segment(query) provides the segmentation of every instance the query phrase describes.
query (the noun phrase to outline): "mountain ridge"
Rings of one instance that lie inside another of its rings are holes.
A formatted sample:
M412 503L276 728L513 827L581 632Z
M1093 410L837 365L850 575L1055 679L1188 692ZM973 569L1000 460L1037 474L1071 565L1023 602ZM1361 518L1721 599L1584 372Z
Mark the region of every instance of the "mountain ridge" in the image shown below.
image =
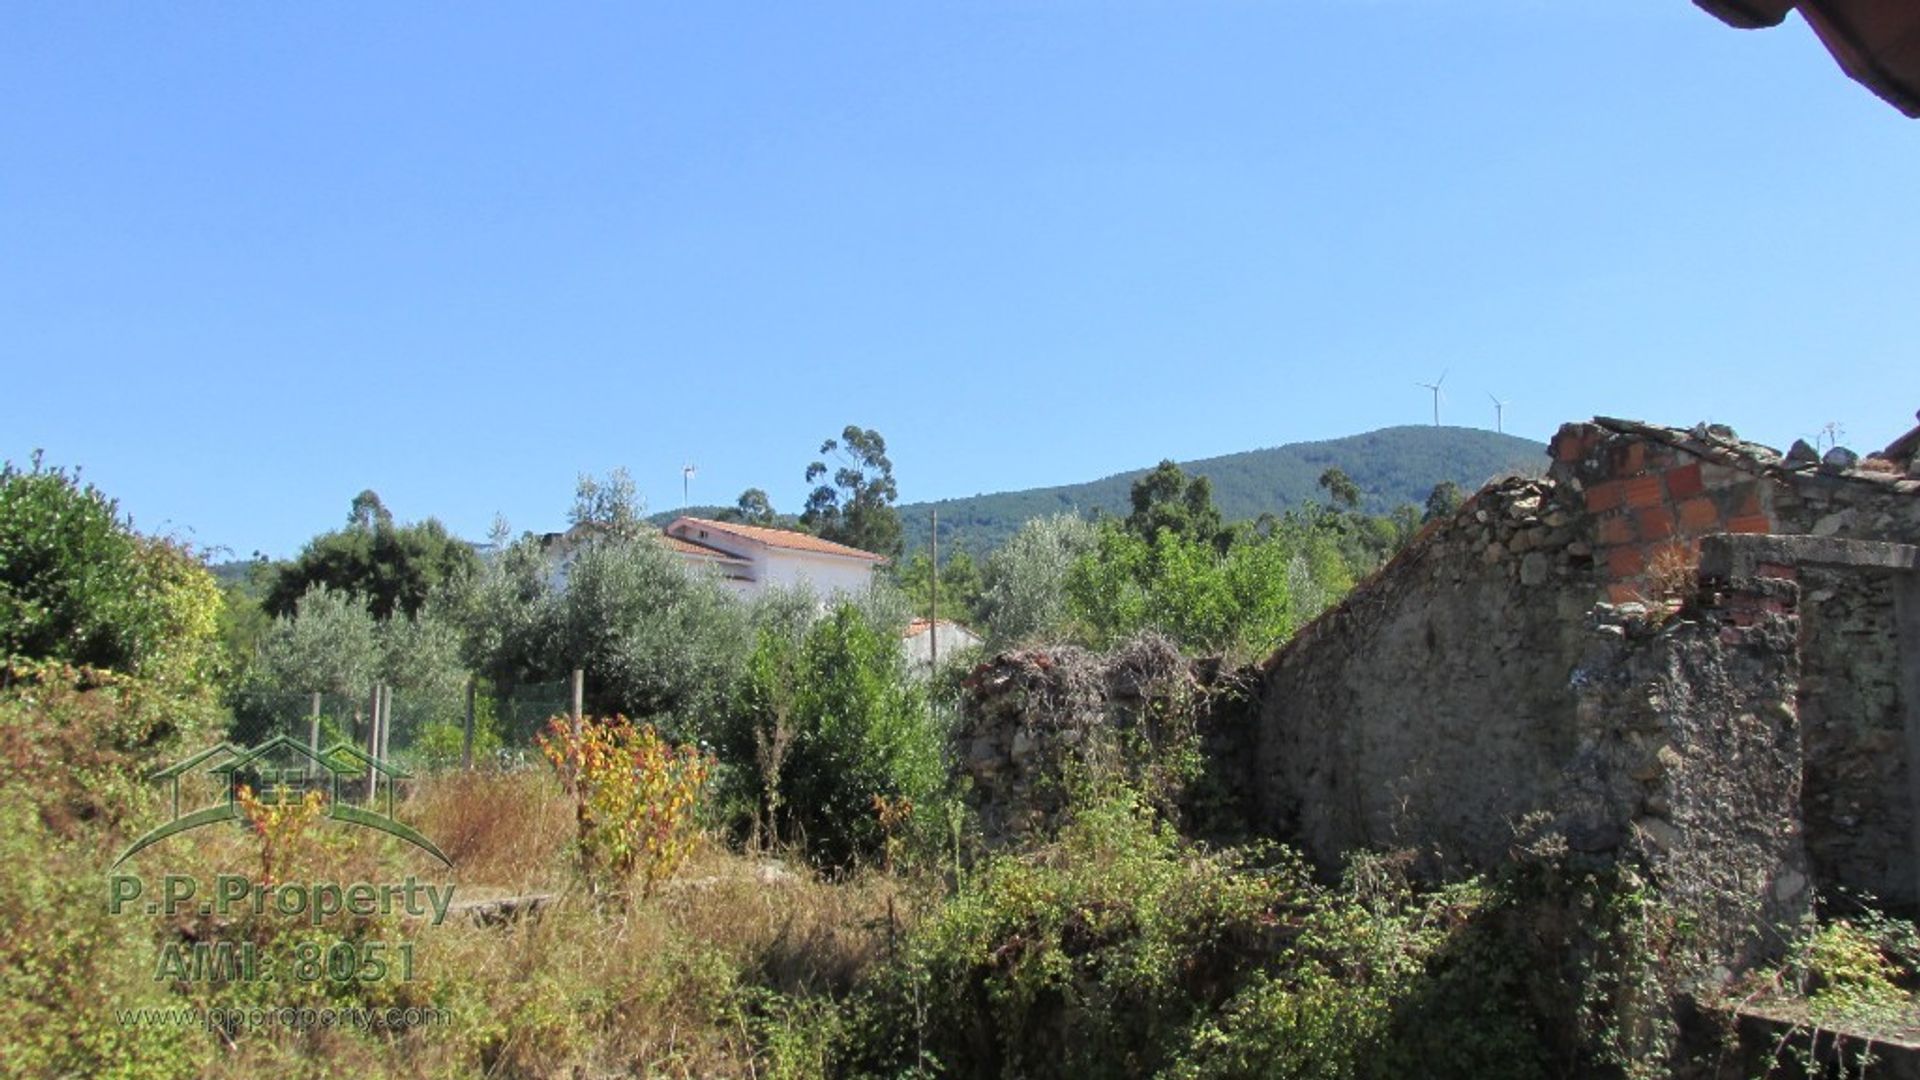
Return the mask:
M1434 485L1450 479L1468 494L1496 475L1512 471L1535 472L1545 469L1544 443L1476 428L1406 424L1332 439L1293 443L1180 462L1182 470L1211 479L1215 503L1228 521L1253 519L1263 512L1277 513L1324 498L1317 481L1326 468L1339 467L1362 491L1362 509L1382 514L1405 502L1422 506ZM930 512L939 509L941 544L961 546L977 558L999 546L1030 518L1061 512L1127 514L1131 484L1153 468L1152 463L1090 481L900 504L905 546L909 551L927 544Z

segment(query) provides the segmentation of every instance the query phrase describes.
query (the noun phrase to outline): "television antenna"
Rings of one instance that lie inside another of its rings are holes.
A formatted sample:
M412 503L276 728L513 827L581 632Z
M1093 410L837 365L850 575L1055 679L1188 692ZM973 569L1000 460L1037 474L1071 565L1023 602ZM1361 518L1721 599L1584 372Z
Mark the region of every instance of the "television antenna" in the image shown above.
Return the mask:
M1489 393L1488 395L1496 410L1496 433L1503 433L1503 411L1505 406L1512 403L1509 401L1504 401Z
M697 467L693 463L683 464L683 510L690 508L690 486L692 478L697 474Z
M1416 381L1416 385L1429 389L1433 395L1433 422L1435 426L1439 426L1440 404L1443 394L1441 387L1447 374L1450 369L1443 369L1441 376L1432 384L1424 383Z

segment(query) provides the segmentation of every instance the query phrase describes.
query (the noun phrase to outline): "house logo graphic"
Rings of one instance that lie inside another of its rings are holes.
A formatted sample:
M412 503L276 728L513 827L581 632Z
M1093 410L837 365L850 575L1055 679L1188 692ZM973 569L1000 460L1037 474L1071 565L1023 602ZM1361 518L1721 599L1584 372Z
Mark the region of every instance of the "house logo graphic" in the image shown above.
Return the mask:
M411 775L349 743L339 742L319 752L285 735L277 735L256 746L244 749L223 742L150 775L149 780L167 782L171 789L172 819L136 839L112 864L116 868L133 855L169 837L204 826L245 820L238 796L242 786L255 790L261 803L272 805L302 801L311 790L326 793L325 817L349 825L372 829L403 840L450 866L452 862L432 841L394 816L395 783ZM215 804L182 812L182 780L202 773L219 781L225 795ZM355 787L364 787L366 807L355 805L352 800Z

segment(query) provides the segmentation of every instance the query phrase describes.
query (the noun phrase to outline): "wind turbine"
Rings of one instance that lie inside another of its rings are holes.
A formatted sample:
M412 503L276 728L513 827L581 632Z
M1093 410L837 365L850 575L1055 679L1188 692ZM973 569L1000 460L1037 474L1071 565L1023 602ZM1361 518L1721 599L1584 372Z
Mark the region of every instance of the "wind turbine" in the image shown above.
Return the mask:
M1432 384L1416 382L1417 385L1431 390L1433 394L1433 403L1434 425L1439 427L1439 408L1442 395L1442 386L1447 373L1451 369L1443 369L1441 376Z
M690 484L692 479L697 472L697 467L689 462L683 466L683 510L690 507Z
M1504 401L1489 393L1488 395L1495 407L1496 411L1496 431L1503 434L1503 411L1505 406L1511 402Z

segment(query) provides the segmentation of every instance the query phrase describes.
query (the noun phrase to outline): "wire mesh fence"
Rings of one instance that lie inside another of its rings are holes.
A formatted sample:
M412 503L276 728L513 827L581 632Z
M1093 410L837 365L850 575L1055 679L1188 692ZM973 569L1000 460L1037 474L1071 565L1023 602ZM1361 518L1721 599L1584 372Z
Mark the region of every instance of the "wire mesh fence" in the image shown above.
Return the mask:
M369 750L375 701L374 687L361 694L282 692L255 688L240 693L233 703L232 741L252 746L280 734L321 751L342 741ZM459 767L469 758L466 689L439 692L388 687L379 703L384 722L379 755L408 770ZM572 690L567 680L511 687L506 693L473 692L471 763L481 767L519 767L535 759L534 739L551 717L569 712Z
M234 703L233 741L243 745L254 745L281 734L302 743L317 743L321 749L342 741L364 743L371 693L354 697L333 693L280 692L251 688L242 692Z
M567 679L552 682L517 686L495 704L503 746L524 748L532 746L534 737L542 730L551 717L569 713L571 706L571 685Z

